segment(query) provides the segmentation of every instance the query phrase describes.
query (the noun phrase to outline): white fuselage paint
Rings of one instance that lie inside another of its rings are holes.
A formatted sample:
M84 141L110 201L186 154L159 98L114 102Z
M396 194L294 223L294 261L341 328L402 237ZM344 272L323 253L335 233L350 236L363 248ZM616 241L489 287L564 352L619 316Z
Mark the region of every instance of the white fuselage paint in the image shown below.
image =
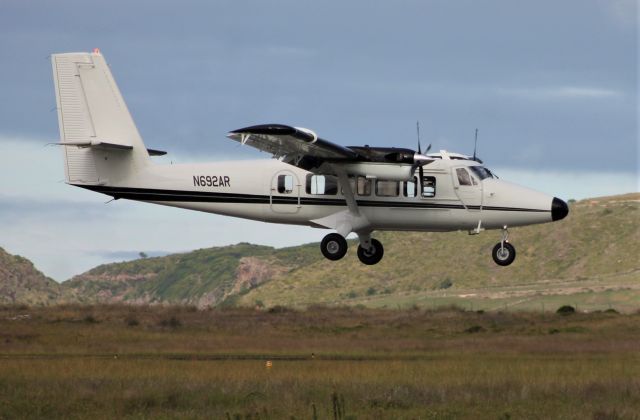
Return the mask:
M336 195L324 195L308 194L305 180L312 173L274 159L266 160L225 162L196 164L147 165L115 185L76 185L117 197L267 222L330 228L336 227L319 225L315 221L346 210L347 206L340 184ZM475 161L439 159L424 167L424 175L436 178L435 197L425 197L405 197L402 183L397 197L380 197L376 195L375 179L372 180L371 195L355 195L359 211L369 222L369 230L444 231L476 229L479 225L484 229L500 229L506 226L513 227L552 221L551 210L553 197L542 193L494 178L475 179L476 185L460 186L454 168L478 165ZM292 175L292 192L279 192L277 186L278 175Z

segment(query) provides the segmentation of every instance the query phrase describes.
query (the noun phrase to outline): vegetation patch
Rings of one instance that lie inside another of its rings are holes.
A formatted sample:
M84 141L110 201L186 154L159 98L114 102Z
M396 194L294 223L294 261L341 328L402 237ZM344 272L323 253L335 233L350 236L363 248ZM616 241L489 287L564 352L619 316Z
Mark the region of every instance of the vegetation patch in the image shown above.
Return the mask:
M556 310L556 313L563 315L570 315L575 313L576 311L574 307L569 305L563 305Z
M315 306L302 311L283 307L273 311L243 308L197 309L190 307L103 305L88 307L71 305L58 307L0 308L0 418L250 418L255 419L454 418L458 419L499 418L565 418L633 418L640 410L640 366L637 362L640 314L575 313L570 319L543 312L486 312L482 314L453 307L442 309L382 309ZM83 322L87 314L99 314L100 323ZM76 322L50 322L57 319L70 319Z

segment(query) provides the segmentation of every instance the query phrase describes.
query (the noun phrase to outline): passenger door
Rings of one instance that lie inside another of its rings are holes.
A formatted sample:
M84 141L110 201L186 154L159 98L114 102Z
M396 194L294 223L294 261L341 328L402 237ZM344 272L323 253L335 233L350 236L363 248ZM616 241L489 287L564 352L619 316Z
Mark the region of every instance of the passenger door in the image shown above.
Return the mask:
M293 172L284 170L277 173L272 179L271 183L270 206L273 212L278 213L288 213L290 214L299 212L301 207L300 197L301 193L301 185L298 178Z

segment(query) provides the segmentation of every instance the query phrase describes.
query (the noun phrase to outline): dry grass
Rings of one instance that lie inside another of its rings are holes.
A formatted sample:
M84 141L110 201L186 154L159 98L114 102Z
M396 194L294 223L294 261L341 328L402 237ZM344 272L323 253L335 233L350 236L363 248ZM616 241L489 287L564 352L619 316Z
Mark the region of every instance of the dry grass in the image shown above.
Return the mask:
M315 307L305 311L278 310L269 312L240 309L204 311L180 307L66 306L50 308L0 308L0 418L156 418L180 417L199 418L313 418L314 409L318 418L589 418L608 419L640 417L640 314L624 315L605 313L560 315L527 313L475 313L452 308L435 311L408 310L404 311ZM273 360L273 368L265 368L265 360Z

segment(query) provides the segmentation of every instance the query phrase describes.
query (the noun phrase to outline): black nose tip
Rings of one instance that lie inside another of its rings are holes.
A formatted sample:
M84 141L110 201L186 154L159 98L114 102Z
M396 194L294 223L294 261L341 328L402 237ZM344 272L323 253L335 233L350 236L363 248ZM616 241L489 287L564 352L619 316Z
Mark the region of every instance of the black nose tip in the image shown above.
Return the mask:
M569 209L567 203L560 199L555 196L552 201L551 211L552 215L552 220L555 221L563 219L568 215Z

